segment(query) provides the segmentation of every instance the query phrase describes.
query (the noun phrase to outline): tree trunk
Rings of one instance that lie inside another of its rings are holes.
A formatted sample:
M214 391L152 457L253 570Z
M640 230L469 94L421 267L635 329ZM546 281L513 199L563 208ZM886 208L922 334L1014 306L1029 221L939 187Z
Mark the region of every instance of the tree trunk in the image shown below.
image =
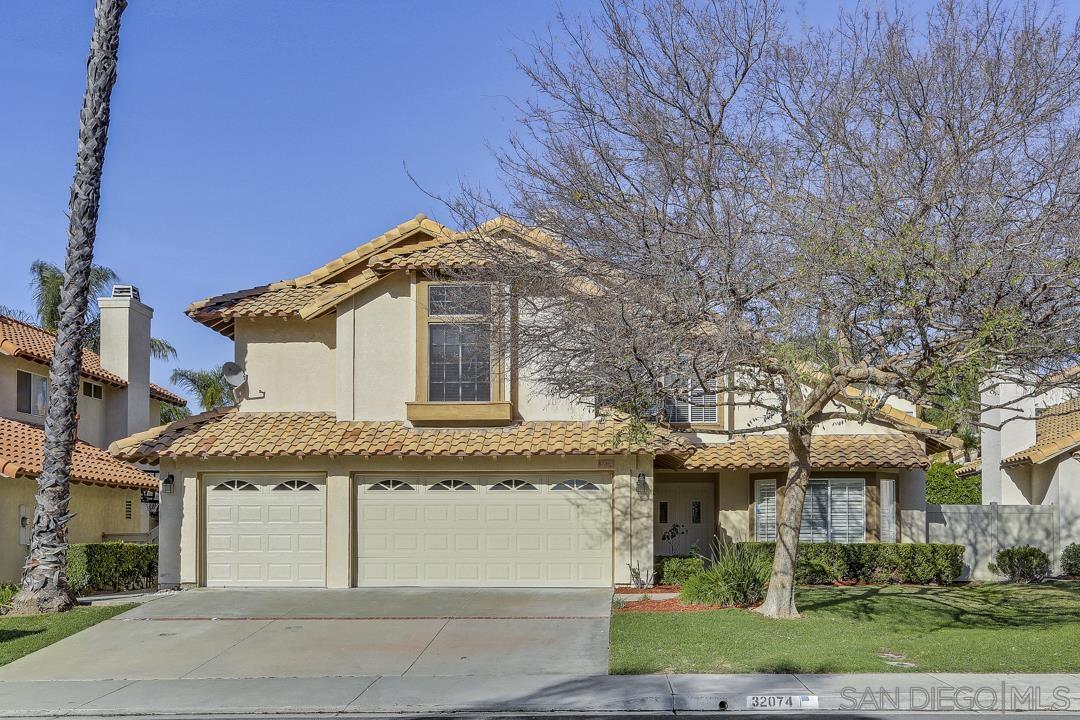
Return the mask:
M87 65L87 85L81 112L75 171L69 201L69 232L56 342L50 372L50 390L45 429L43 469L39 476L29 552L23 573L21 590L13 601L13 612L27 614L64 611L76 602L66 577L67 525L73 514L69 513L71 461L77 426L76 408L80 379L83 333L89 296L93 253L100 197L101 178L108 133L111 91L115 83L121 17L128 0L97 0L94 28Z
M794 598L795 582L795 571L798 553L798 545L804 501L811 468L810 460L811 440L811 430L793 428L788 430L789 446L789 467L782 500L777 497L777 531L776 546L768 591L765 601L758 609L758 613L771 618L799 618Z

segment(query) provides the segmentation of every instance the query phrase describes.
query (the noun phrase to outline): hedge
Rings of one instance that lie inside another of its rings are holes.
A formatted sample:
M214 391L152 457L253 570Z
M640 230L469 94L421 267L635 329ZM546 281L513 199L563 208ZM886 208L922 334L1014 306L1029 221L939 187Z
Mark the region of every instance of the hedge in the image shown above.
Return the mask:
M835 582L859 582L877 584L901 583L906 584L954 583L961 573L964 549L962 545L869 543L858 544L820 543L800 543L796 571L796 581L801 584L829 584ZM775 542L747 542L738 544L771 557L775 549Z
M976 505L981 504L981 475L977 474L960 477L956 477L956 471L961 465L950 463L933 463L927 472L926 479L926 499L928 503L939 504L969 504Z
M158 570L158 546L118 542L77 544L69 545L67 567L68 582L76 594L105 590L119 591L152 587L156 587Z
M704 559L699 556L657 556L655 560L655 571L661 585L681 585L692 576L702 573L705 568Z

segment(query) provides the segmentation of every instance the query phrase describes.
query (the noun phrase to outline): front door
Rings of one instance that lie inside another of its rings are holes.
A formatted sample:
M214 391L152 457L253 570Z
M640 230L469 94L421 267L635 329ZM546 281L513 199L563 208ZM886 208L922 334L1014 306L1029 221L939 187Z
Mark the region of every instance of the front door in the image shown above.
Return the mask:
M654 515L655 543L654 548L656 555L688 555L696 553L708 556L711 550L715 529L714 483L710 480L702 481L660 481L656 483Z

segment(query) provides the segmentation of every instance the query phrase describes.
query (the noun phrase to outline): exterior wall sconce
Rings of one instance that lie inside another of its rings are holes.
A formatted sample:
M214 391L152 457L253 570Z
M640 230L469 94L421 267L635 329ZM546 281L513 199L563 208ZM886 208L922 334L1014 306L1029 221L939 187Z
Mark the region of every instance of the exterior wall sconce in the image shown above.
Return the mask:
M164 494L170 494L173 492L174 482L174 476L170 474L164 477L161 482L161 492Z
M648 488L646 474L642 472L643 473L638 473L636 481L636 489L638 493L645 493Z

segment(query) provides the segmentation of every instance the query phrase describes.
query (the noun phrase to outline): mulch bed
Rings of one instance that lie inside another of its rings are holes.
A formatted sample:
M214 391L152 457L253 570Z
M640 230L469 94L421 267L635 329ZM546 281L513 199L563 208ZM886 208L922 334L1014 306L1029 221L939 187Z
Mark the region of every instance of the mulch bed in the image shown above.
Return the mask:
M685 605L677 598L661 600L639 600L627 602L623 607L613 609L616 613L627 612L698 612L726 609L730 606L714 605Z
M615 588L615 594L633 594L635 595L661 593L677 593L681 591L681 586L675 585L657 585L646 588L637 588L626 586L619 586Z

